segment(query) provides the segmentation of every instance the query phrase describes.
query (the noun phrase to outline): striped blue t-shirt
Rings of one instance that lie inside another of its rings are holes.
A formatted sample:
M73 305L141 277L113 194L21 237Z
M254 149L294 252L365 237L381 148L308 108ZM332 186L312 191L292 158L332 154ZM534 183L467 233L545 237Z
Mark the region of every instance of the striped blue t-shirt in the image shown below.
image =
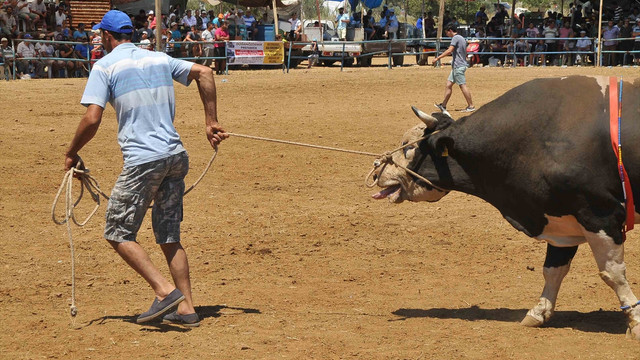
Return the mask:
M180 138L173 124L175 112L175 100L173 79L187 86L191 82L187 79L193 63L172 58L164 54L141 49L130 43L123 43L114 48L110 53L95 63L89 76L81 102L85 106L94 104L105 108L107 102L111 103L116 112L118 124L118 142L122 150L125 168L161 159L184 151Z

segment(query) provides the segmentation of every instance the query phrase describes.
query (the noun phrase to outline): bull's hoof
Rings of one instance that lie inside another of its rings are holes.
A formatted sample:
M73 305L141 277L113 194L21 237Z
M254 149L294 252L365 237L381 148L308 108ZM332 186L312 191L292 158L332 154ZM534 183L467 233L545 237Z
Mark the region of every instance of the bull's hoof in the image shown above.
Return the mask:
M627 331L627 338L629 338L640 341L640 324L636 324L633 328L628 328Z
M539 327L543 325L543 321L539 320L534 317L530 315L526 315L524 319L521 321L521 325L529 327Z

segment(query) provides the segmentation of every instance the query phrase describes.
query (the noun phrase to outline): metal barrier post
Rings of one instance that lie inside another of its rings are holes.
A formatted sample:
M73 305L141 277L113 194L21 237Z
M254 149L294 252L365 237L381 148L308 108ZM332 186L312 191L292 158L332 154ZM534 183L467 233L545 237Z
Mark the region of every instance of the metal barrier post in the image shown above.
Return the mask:
M392 65L391 46L391 40L389 40L388 45L388 69L392 69Z
M224 44L225 52L224 50L225 67L225 75L228 75L228 64L227 51L227 47L228 41L225 41Z
M13 70L12 79L15 80L16 80L16 66L17 60L16 56L15 43L15 39L11 39L12 43L13 63L12 66Z
M293 45L293 42L290 42L289 45L288 57L287 64L287 69L286 73L289 73L291 58L292 49Z
M341 72L343 71L344 63L345 46L346 45L344 41L342 44L341 62Z

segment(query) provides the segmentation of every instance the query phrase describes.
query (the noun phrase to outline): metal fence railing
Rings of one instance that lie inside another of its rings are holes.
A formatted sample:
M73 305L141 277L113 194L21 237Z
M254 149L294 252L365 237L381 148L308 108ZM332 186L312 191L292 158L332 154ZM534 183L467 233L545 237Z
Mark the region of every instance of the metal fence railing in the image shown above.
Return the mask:
M416 56L416 59L439 55L447 48L451 40L450 38L415 38L409 39L356 41L343 42L337 41L327 41L318 43L320 48L316 54L319 61L328 62L340 62L340 71L357 61L362 65L370 64L371 57L383 55L387 57L387 67L391 69L394 63L402 63L405 56ZM499 51L482 49L467 53L469 57L479 56L485 60L492 57L505 65L515 66L519 63L531 65L532 59L544 57L545 61L549 58L568 58L572 56L574 61L578 55L592 59L592 64L602 66L604 57L615 56L622 56L623 63L640 59L640 50L623 50L601 49L599 59L597 49L598 43L595 38L588 38L591 44L589 51L569 50L541 51L535 50L535 42L542 40L546 42L550 40L545 38L466 38L470 42L479 42L490 48L490 43L498 43L504 48ZM78 62L83 64L83 68L75 71L90 73L92 64L91 55L92 44L87 42L22 39L21 41L32 43L51 44L55 46L65 45L75 47L83 44L86 48L86 57L61 57L57 51L53 56L18 57L16 53L16 41L12 40L12 54L6 57L1 65L4 69L4 77L8 80L8 69L11 68L11 78L15 79L18 61L43 61ZM227 42L181 41L172 41L163 45L162 50L169 53L176 58L191 61L219 60L228 60L227 51ZM290 42L285 50L285 61L283 65L283 71L289 72L290 68L305 60L309 61L309 55L313 54L311 50L312 42ZM224 44L224 56L195 56L187 51L183 57L183 49L195 46L210 46L214 44ZM515 43L522 40L531 47L523 52ZM581 38L552 38L556 43L566 41L577 41ZM634 38L618 38L616 42L627 41L638 41ZM151 43L133 43L142 47L152 47ZM230 62L226 61L224 73L228 74ZM65 76L69 75L65 66ZM49 68L49 76L53 75Z

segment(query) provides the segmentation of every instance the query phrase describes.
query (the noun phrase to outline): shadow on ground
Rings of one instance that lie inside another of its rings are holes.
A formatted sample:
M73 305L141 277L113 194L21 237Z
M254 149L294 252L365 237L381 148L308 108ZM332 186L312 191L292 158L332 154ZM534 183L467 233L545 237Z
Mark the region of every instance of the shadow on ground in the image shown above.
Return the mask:
M400 321L412 318L457 319L471 321L486 320L508 322L520 322L529 309L510 309L506 308L488 309L483 309L476 306L472 306L468 308L450 309L444 308L422 309L406 309L402 308L392 312L392 314L400 317L389 321ZM625 318L621 312L600 310L586 313L574 311L556 311L554 316L550 322L543 327L552 328L570 328L581 331L588 332L602 332L612 334L624 334L626 331Z
M261 314L259 309L236 307L224 305L215 305L211 306L199 306L195 308L201 320L208 318L215 318L223 316L228 316L246 314ZM183 332L189 331L190 329L174 325L162 324L162 317L159 317L157 320L142 324L138 324L142 327L140 331L157 332L166 332L170 331ZM113 321L120 322L126 322L134 324L137 324L136 320L137 316L123 315L113 315L111 316L105 316L94 319L79 328L85 328L94 325L102 325Z

